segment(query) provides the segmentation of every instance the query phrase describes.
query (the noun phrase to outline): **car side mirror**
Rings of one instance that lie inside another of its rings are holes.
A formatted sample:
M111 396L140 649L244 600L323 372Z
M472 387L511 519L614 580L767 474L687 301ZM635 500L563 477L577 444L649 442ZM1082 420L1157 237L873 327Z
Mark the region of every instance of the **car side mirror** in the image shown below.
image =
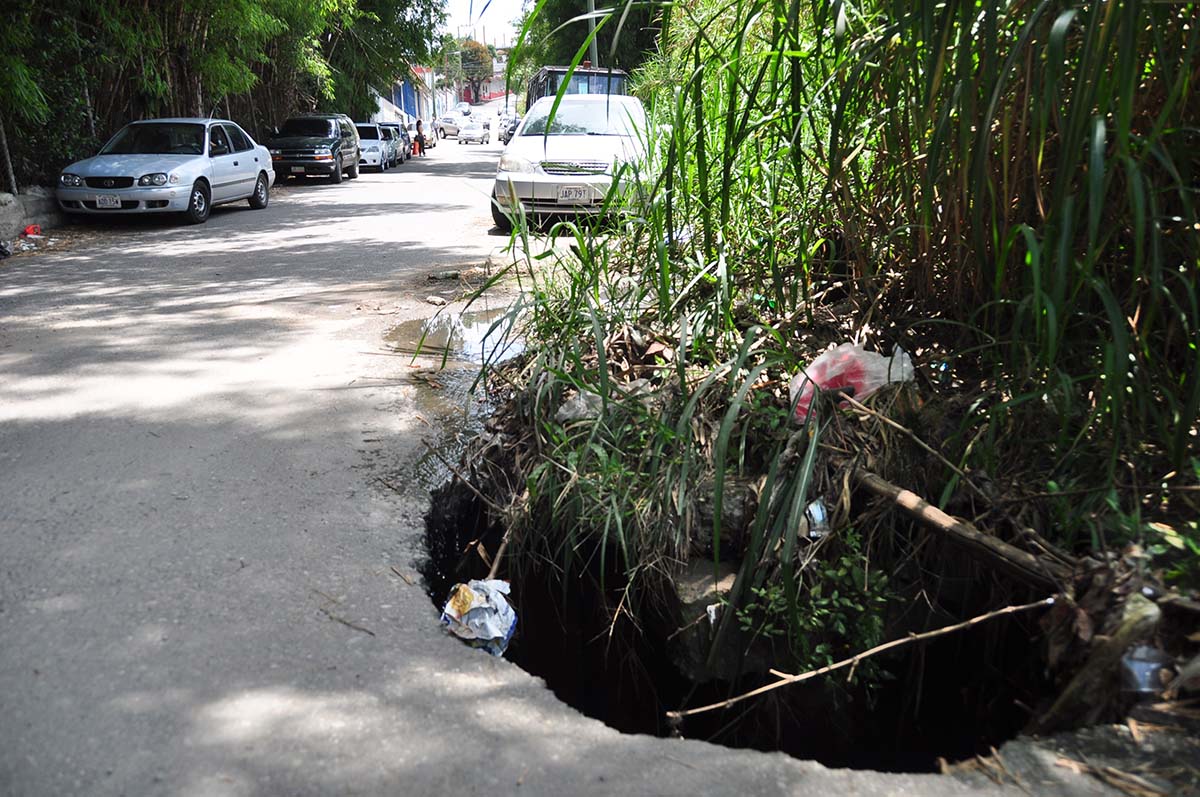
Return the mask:
M210 146L210 157L215 157L225 155L229 153L229 147L223 144L213 143Z

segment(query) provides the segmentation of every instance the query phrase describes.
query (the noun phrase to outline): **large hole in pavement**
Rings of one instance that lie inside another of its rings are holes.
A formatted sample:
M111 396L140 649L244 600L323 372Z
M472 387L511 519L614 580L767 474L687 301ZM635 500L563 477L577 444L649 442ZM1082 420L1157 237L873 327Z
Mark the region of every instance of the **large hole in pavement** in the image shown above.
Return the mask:
M1036 618L1005 618L961 632L905 647L875 660L885 673L873 688L848 685L843 673L784 688L724 710L688 717L675 729L665 718L665 711L716 702L773 680L768 674L695 685L678 669L671 646L679 623L643 610L640 631L628 622L612 623L611 611L621 592L618 573L606 574L607 595L600 592L597 573L571 578L565 588L546 572L521 567L522 577L511 585L519 626L505 657L544 680L562 701L620 731L664 736L675 733L730 746L782 752L830 766L905 772L937 771L940 759L951 762L982 754L1016 735L1047 692L1042 654L1037 648ZM425 531L429 557L422 570L430 597L439 610L455 583L485 576L488 568L475 546L495 552L503 531L490 524L478 498L457 480L435 489ZM906 607L910 622L928 622L929 617L912 619L914 602ZM488 655L465 647L461 655Z

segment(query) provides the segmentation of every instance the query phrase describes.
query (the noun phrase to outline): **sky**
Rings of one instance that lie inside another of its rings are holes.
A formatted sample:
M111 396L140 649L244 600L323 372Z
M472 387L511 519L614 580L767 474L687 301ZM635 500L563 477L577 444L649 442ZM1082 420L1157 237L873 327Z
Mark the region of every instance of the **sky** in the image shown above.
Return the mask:
M517 32L512 22L520 16L523 0L489 0L458 0L446 0L447 19L443 30L453 35L462 37L470 36L476 40L501 47L511 45L515 40Z

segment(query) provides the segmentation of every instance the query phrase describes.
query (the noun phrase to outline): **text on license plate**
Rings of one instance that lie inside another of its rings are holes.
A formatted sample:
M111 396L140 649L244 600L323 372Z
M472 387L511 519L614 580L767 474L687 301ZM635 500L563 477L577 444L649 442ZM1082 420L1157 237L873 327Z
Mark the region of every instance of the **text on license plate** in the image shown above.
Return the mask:
M306 168L302 166L291 166L291 173L304 173Z
M571 186L560 186L558 189L557 201L559 204L578 203L586 202L590 200L590 194L588 186Z
M96 198L96 207L102 209L116 209L121 207L121 200L119 195L109 194L99 194Z

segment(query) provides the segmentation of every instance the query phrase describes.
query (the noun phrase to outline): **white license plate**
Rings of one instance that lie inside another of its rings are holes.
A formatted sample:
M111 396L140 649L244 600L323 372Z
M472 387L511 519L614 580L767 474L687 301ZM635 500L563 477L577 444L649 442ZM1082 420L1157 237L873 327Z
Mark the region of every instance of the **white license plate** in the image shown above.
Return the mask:
M119 195L105 194L101 194L96 196L96 206L100 209L119 209L121 206L121 200Z
M560 204L573 204L586 202L590 200L590 189L586 186L561 186L558 188L557 201Z
M291 173L303 173L307 170L302 166L291 166Z

